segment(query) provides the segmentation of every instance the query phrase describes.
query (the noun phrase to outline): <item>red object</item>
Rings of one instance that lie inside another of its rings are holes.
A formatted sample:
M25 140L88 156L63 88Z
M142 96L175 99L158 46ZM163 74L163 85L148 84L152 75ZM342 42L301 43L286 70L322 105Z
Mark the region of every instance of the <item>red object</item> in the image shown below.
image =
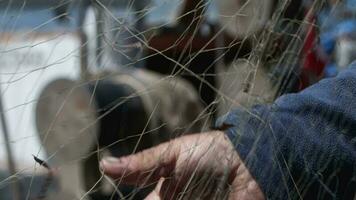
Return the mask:
M319 80L322 76L324 68L326 64L324 60L319 54L317 50L318 48L317 30L315 26L315 18L311 17L305 41L302 51L302 58L303 58L301 74L300 77L301 83L299 89L303 89L314 83Z

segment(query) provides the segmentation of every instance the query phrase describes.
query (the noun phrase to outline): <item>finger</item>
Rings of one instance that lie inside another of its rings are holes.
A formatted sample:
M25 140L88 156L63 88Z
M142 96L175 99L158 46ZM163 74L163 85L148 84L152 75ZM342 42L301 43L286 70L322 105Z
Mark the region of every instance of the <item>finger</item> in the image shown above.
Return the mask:
M144 200L161 200L161 199L158 193L154 190L146 197L145 198Z
M132 184L140 184L147 183L147 184L151 181L157 181L161 177L168 176L174 169L177 158L177 154L179 151L178 146L175 141L170 141L172 142L162 144L157 146L132 155L120 158L116 158L110 157L104 158L100 163L101 168L103 169L104 173L111 177L115 179L120 179L121 183Z
M160 200L162 199L160 195L160 191L163 183L165 179L164 178L160 178L155 188L145 199L146 200Z

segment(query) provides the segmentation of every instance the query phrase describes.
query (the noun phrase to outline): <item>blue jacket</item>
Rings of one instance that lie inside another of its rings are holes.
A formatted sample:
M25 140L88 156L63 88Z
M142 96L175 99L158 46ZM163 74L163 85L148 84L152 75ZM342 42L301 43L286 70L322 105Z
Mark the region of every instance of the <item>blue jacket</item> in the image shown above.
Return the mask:
M314 85L296 94L290 94L282 96L275 101L273 105L267 106L257 106L250 110L235 110L218 120L217 126L230 128L225 130L248 169L259 184L266 197L272 199L353 199L356 188L356 61L349 68L340 73L337 77L325 79Z

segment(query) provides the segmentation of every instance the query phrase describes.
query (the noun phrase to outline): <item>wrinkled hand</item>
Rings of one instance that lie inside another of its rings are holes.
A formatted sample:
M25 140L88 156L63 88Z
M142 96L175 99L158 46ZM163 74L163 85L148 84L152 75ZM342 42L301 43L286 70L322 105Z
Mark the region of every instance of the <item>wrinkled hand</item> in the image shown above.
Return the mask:
M200 199L208 199L212 198L219 199L223 198L244 200L256 200L264 199L263 193L242 162L239 157L230 141L223 132L217 131L213 132L184 136L132 155L120 158L104 158L100 164L105 174L117 180L119 183L137 185L143 186L158 182L155 189L145 199L175 199L178 197L183 196L188 199L192 199L200 197Z

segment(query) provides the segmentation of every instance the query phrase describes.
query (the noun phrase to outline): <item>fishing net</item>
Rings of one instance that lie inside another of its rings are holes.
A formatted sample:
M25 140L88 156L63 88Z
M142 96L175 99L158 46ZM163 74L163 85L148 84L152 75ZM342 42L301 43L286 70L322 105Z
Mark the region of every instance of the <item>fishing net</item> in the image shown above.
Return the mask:
M241 0L232 1L196 0L125 0L121 1L101 0L66 0L56 1L34 0L11 0L0 2L0 86L1 96L0 107L2 132L0 158L0 199L142 199L154 188L154 184L146 186L128 186L106 176L99 167L99 161L107 155L118 157L132 154L185 134L196 133L211 130L217 118L236 108L246 110L258 104L270 104L283 94L298 92L324 78L333 76L347 66L355 56L355 39L354 22L350 23L341 34L334 31L335 24L355 18L355 5L354 1ZM228 188L211 179L211 172L201 175L196 175L186 187L187 193L182 199L226 199Z

